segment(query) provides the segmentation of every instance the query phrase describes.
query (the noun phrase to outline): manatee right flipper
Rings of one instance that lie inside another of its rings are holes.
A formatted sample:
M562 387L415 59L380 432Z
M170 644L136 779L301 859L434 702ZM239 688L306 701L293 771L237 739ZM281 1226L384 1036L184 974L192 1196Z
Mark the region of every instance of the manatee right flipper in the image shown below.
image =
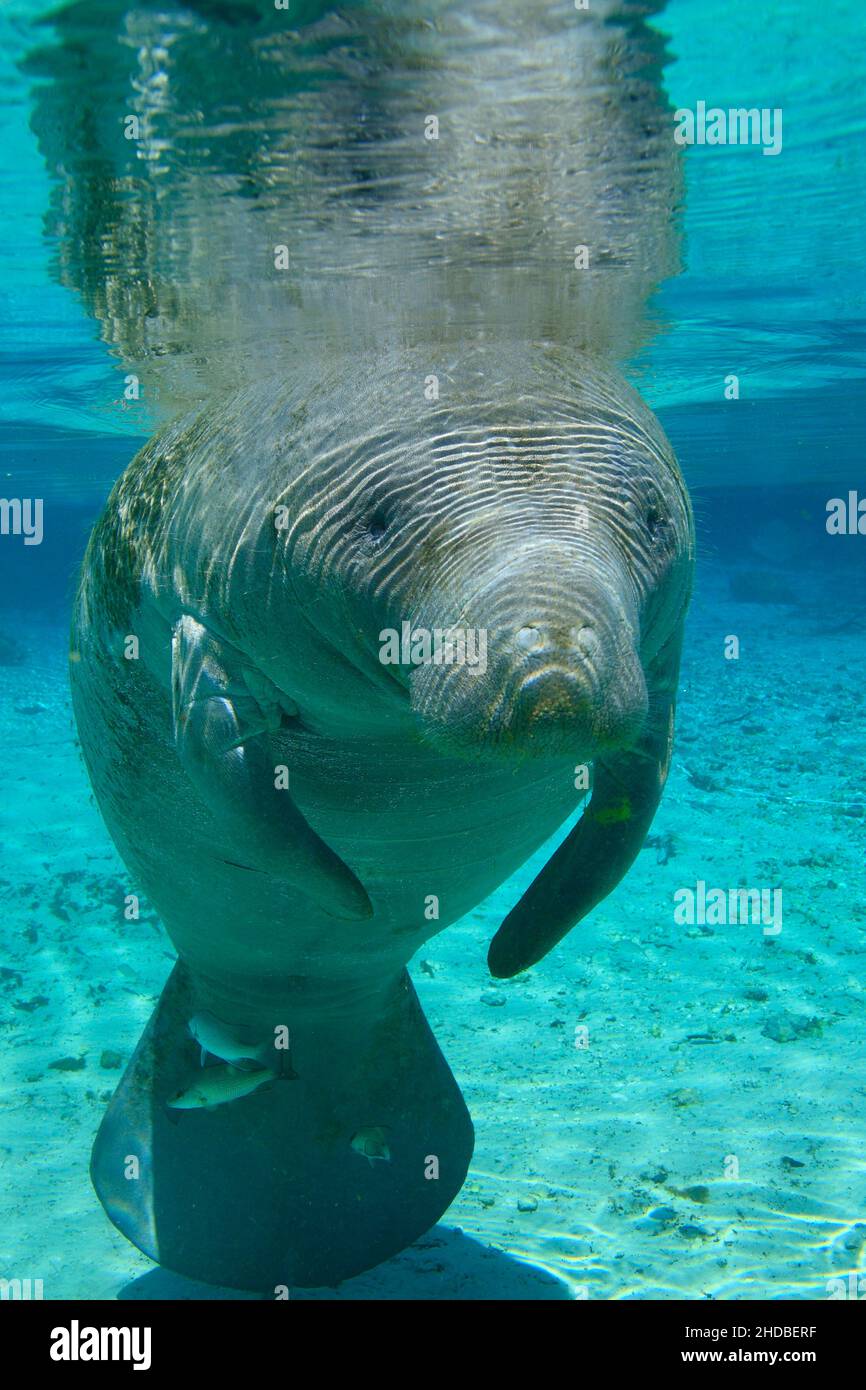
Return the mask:
M489 947L488 966L493 977L509 978L538 962L589 912L617 886L642 848L667 780L673 744L677 684L683 633L681 626L649 667L647 683L650 695L650 709L645 728L635 747L595 760L592 797L581 818L503 922Z
M275 706L262 708L241 672L233 672L224 644L195 619L185 614L175 625L172 640L172 702L175 743L182 766L212 812L231 835L238 862L288 881L314 899L329 915L346 918L369 918L373 910L362 884L335 852L314 832L288 791L275 788L275 768L268 762L265 743L258 736L274 728Z

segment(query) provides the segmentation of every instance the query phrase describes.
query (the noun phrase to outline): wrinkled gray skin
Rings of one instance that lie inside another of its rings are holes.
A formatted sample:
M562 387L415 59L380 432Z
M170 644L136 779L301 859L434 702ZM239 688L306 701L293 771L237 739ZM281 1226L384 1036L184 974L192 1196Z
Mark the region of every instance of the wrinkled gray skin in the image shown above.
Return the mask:
M594 792L581 820L497 933L489 953L492 973L507 977L537 961L617 883L641 847L667 776L682 628L691 585L693 534L689 500L668 443L652 414L612 370L556 347L503 346L463 350L432 403L425 398L423 353L336 365L332 375L264 382L190 423L175 424L145 448L117 485L88 549L74 621L72 673L76 721L98 801L118 848L162 916L181 960L105 1120L94 1152L93 1177L113 1220L145 1251L180 1272L243 1288L333 1283L388 1256L433 1224L461 1186L472 1150L472 1128L457 1088L420 1013L404 966L420 946L504 882L580 803L574 768L594 763ZM165 1104L199 1065L186 1021L201 1008L257 1039L286 1024L298 1079L169 1124ZM457 625L488 631L487 674L456 666L389 667L379 660L380 633L405 621L432 629ZM384 1129L392 1159L370 1165L350 1144L361 1127ZM123 1157L142 1155L142 1181L123 1180ZM139 637L138 660L123 656L128 635ZM289 768L289 790L274 789L278 768Z

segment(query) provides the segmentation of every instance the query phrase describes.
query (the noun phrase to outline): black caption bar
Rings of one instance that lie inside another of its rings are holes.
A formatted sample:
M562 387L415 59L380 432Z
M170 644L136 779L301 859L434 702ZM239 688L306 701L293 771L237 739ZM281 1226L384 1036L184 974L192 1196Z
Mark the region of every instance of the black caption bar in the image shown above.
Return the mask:
M323 1354L322 1334L327 1337L329 1378L333 1379L343 1359L347 1373L356 1374L368 1355L374 1356L383 1374L389 1346L413 1341L416 1324L424 1376L429 1381L437 1346L442 1346L443 1366L455 1355L448 1329L468 1337L467 1346L485 1346L486 1381L503 1341L503 1303L403 1302L395 1324L393 1303L343 1303L291 1299L229 1302L4 1302L1 1313L5 1353L17 1366L61 1382L70 1375L97 1377L103 1369L137 1376L173 1374L262 1376L267 1365L290 1367L289 1348L316 1347ZM596 1370L667 1373L675 1367L700 1376L706 1367L759 1367L769 1372L805 1367L823 1378L860 1361L865 1321L857 1300L729 1302L595 1302L588 1299L521 1303L522 1341L527 1350L535 1333L543 1334L545 1363L556 1349L585 1366L590 1357Z

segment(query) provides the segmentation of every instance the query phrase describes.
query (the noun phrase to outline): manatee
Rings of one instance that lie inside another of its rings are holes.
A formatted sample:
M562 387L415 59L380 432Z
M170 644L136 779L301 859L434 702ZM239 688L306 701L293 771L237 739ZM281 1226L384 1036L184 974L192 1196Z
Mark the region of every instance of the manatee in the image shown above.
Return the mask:
M240 1289L330 1285L388 1257L433 1225L461 1187L473 1149L473 1129L459 1090L423 1017L405 966L418 948L506 880L580 804L575 768L593 766L592 794L580 820L498 929L489 951L491 973L507 978L535 963L617 884L642 846L669 771L679 659L693 567L693 526L686 488L658 420L610 366L556 345L467 346L439 403L418 391L425 356L411 350L260 383L156 435L117 482L86 552L74 613L71 669L75 715L89 774L106 823L130 870L156 906L180 957L97 1135L91 1176L111 1219L144 1252L179 1273ZM227 1035L262 1039L287 1030L296 1081L265 1086L238 1070L239 1099L169 1115L200 1064L191 1019L218 1018ZM487 659L472 666L453 651L382 661L389 635L483 631ZM359 1135L387 1135L388 1162L358 1163ZM140 1181L125 1178L128 1155L140 1157Z
M150 896L179 959L95 1139L91 1176L112 1221L143 1251L176 1272L237 1289L332 1284L389 1257L437 1221L461 1187L472 1152L473 1129L459 1090L422 1014L405 967L416 949L498 886L579 808L590 767L593 795L580 820L494 935L488 964L502 978L532 966L621 879L641 845L666 777L693 543L688 497L661 427L618 371L658 330L646 300L679 267L681 158L661 81L665 39L646 20L661 4L595 0L587 12L564 0L352 0L299 0L284 11L268 0L187 0L169 9L140 0L80 0L55 8L27 67L35 82L33 126L49 172L53 272L91 314L125 384L79 405L153 437L117 484L86 552L73 618L71 680L80 741L98 802L135 885Z

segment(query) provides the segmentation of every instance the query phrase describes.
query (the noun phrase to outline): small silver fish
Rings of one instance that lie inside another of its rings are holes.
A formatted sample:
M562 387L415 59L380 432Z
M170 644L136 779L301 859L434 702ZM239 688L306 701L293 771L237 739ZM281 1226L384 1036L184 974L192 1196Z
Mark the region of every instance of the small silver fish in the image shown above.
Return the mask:
M253 1070L274 1065L274 1048L271 1042L252 1043L242 1038L239 1031L208 1012L203 1011L191 1017L188 1024L189 1032L202 1049L201 1059L203 1067L208 1054L243 1070Z
M171 1109L180 1110L207 1109L239 1099L252 1093L260 1087L278 1078L279 1074L273 1067L261 1068L254 1071L244 1071L227 1064L205 1069L187 1088L180 1091L165 1103Z
M391 1157L386 1138L386 1129L381 1126L365 1126L356 1132L351 1141L351 1149L367 1158L372 1168L375 1160L390 1162Z

